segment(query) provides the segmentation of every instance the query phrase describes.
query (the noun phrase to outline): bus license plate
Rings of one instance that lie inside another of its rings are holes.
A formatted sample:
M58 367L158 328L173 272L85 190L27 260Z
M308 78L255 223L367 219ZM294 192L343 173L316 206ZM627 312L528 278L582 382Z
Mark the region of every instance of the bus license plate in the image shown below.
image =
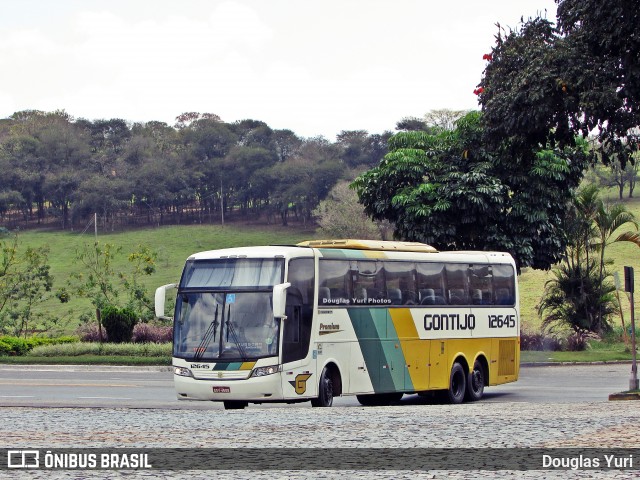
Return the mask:
M217 387L212 387L213 389L213 393L230 393L230 387L227 387L219 386Z

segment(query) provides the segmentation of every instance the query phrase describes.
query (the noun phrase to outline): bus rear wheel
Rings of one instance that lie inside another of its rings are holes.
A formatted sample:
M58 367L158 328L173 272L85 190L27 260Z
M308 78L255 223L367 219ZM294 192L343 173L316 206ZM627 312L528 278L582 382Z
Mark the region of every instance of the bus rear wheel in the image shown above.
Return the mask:
M457 362L453 364L450 377L449 387L447 391L447 396L450 403L454 404L458 404L462 403L465 397L467 382L467 376L464 369L460 363Z
M330 371L325 367L322 372L319 383L318 392L318 397L310 400L313 407L331 407L333 402L334 391L333 380Z
M476 401L482 399L485 383L485 375L483 366L480 361L475 360L473 368L468 374L466 392L466 396L469 401Z

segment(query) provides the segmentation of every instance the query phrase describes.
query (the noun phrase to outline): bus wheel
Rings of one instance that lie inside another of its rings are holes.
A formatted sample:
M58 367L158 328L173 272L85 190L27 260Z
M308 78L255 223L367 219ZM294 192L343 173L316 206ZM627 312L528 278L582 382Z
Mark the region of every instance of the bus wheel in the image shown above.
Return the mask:
M333 392L333 382L330 371L325 367L322 372L319 383L318 393L318 397L310 400L313 407L328 407L332 406L334 390Z
M243 409L248 406L248 402L242 401L225 401L223 402L225 410L230 410Z
M359 395L355 395L359 403L364 406L386 406L392 403L395 403L400 401L403 395L403 392L395 392L391 393L371 394Z
M466 396L469 401L476 401L482 399L485 383L485 378L484 369L481 362L475 360L472 371L469 372L467 380Z
M453 365L450 376L449 387L447 391L447 396L450 403L455 404L459 404L463 402L465 396L467 381L467 376L464 369L460 364L456 362Z

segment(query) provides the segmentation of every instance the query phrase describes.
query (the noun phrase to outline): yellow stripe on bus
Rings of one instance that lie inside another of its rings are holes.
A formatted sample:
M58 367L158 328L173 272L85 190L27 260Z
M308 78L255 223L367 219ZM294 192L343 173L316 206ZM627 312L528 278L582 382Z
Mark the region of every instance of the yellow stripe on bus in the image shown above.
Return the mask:
M427 340L419 340L418 333L409 308L388 309L394 325L405 360L405 366L410 377L415 391L427 390L429 387L429 352L430 342Z

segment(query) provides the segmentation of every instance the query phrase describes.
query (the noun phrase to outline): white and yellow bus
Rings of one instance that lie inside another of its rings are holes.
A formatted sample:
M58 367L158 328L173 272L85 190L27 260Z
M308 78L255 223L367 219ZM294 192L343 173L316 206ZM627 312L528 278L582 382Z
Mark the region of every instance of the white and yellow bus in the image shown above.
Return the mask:
M156 289L156 315L164 318L166 292L177 287L174 321L173 366L177 398L222 401L226 408L243 408L250 403L311 401L313 406L331 407L334 396L355 395L362 405L385 405L399 400L405 394L442 391L451 403L481 399L485 387L518 380L519 369L519 342L520 320L515 265L510 254L495 252L438 252L428 245L416 243L351 240L306 241L295 246L238 247L197 253L188 258L180 282Z

